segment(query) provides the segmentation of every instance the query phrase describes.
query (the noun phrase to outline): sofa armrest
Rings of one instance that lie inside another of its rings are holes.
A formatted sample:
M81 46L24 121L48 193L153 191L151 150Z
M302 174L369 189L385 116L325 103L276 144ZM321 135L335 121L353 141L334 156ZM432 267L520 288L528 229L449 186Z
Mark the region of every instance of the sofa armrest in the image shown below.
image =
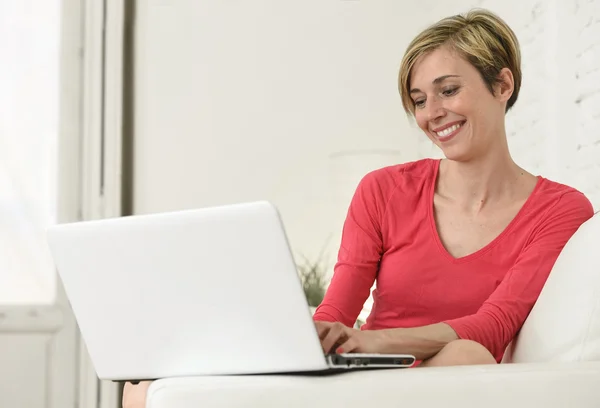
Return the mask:
M174 378L155 381L148 391L147 408L185 408L290 407L330 408L335 407L364 408L370 405L378 407L478 407L561 407L572 406L580 408L598 407L600 403L600 362L575 362L568 363L504 364L489 366L470 366L435 368L398 369L355 372L324 376L273 375Z

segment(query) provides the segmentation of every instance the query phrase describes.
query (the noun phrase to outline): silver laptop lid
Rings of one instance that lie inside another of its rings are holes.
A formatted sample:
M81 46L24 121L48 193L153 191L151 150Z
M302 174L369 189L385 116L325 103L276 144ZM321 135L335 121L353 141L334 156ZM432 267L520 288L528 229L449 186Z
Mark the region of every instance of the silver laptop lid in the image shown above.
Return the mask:
M177 376L287 372L325 369L326 364L277 210L268 202L254 202L213 208L58 225L48 229L48 241L67 295L99 378L117 380L160 378Z

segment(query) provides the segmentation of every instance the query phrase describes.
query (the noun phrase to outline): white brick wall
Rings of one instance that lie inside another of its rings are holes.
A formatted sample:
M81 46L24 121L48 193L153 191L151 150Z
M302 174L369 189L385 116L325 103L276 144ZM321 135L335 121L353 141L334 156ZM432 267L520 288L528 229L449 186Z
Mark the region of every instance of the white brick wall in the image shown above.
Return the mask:
M577 0L575 4L572 21L578 24L574 25L575 33L575 40L572 45L575 55L572 77L576 94L574 100L567 102L575 105L574 128L573 143L575 147L574 159L570 164L569 170L575 175L574 184L589 196L596 208L600 208L600 0Z
M529 171L578 188L588 196L596 208L600 210L600 0L579 0L566 2L559 0L544 1L520 0L518 10L512 2L501 3L496 0L478 1L477 6L488 8L503 17L516 33L521 44L523 81L519 99L511 112L507 116L507 131L512 155L518 163ZM440 152L424 137L419 143L419 155L423 157L440 156ZM456 11L466 11L473 5L471 1L465 1L463 8L456 7Z

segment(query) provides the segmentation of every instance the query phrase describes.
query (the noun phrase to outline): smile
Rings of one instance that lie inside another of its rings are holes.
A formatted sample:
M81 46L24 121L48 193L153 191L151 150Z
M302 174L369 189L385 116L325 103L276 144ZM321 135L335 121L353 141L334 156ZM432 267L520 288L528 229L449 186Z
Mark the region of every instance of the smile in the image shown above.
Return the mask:
M459 129L462 125L462 124L458 123L460 124L456 124L450 127L438 132L434 132L440 137L446 137L448 136L455 131Z
M462 123L455 123L455 124L438 131L433 131L433 133L437 135L438 139L443 142L449 140L455 136L458 132L465 122L460 122Z

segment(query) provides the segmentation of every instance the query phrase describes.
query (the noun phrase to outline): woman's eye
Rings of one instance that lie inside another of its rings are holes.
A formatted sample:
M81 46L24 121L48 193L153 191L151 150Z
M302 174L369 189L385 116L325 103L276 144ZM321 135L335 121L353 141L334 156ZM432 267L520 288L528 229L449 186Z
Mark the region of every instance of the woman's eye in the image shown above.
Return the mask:
M425 100L418 100L414 102L414 104L416 108L420 108L424 107L425 103Z
M447 89L442 92L444 96L450 96L454 94L455 94L458 89L459 88L449 88L451 89Z

